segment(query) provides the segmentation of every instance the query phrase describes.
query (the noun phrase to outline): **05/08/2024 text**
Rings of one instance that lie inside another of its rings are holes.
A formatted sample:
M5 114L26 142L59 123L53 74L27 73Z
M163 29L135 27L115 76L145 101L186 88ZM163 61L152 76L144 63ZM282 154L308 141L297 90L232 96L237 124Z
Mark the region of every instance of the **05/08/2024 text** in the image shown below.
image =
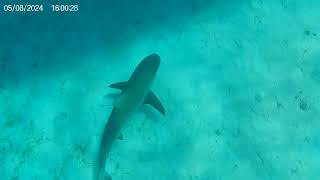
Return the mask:
M40 5L23 4L7 4L3 6L3 10L6 12L31 12L42 11L44 10L43 5L39 4Z

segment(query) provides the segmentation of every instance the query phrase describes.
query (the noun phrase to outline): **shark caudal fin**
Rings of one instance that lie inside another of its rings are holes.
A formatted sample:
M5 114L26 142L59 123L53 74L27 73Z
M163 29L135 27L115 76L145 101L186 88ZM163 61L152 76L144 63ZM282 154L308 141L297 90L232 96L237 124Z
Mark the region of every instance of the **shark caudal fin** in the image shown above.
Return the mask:
M93 166L92 180L112 180L111 176L107 173L105 169L103 164L106 164L103 162L104 163L99 162L101 161L100 158L97 158L95 162L94 161L92 168Z
M102 170L99 172L98 179L96 180L112 180L111 176L104 170Z
M94 170L93 179L91 180L112 180L111 176L102 168L100 169L96 169Z

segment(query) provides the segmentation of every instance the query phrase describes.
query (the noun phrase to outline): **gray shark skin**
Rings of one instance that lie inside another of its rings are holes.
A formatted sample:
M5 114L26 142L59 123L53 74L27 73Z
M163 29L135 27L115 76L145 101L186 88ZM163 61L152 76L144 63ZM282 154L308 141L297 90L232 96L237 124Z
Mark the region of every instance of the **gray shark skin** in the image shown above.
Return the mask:
M148 104L152 106L158 110L161 114L165 115L165 111L161 103L155 95L151 92L150 88L154 80L160 64L160 57L155 54L151 54L142 60L136 68L130 77L128 81L111 84L109 87L118 89L122 90L121 95L115 103L112 111L109 117L106 125L102 134L100 143L100 147L95 164L94 175L93 180L107 180L111 178L105 170L105 164L107 157L114 142L120 137L122 138L121 131L132 114L137 111L139 107L143 104Z

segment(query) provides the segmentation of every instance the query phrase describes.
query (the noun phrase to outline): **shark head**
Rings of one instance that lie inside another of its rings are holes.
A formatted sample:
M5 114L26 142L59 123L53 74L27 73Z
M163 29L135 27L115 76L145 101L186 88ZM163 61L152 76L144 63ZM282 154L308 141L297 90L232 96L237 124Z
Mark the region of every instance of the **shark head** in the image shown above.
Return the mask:
M160 56L156 54L152 54L148 56L143 59L138 66L137 69L139 68L140 69L144 69L144 72L148 73L149 76L155 76L156 72L157 73L160 63Z
M151 54L143 59L139 64L135 70L132 74L129 80L129 83L141 86L146 86L146 84L151 84L155 77L160 65L160 56L156 54Z
M140 64L142 66L146 69L148 69L153 72L156 73L159 67L160 63L160 56L156 54L152 54L144 58Z

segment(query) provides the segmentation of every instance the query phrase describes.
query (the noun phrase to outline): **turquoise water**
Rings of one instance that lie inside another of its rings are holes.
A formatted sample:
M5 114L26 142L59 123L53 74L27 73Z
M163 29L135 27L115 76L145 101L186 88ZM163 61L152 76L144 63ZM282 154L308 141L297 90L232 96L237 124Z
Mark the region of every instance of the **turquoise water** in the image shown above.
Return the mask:
M149 106L143 106L133 116L123 130L123 140L116 141L108 158L106 168L114 180L133 180L137 179L156 180L234 180L239 179L270 180L310 180L320 178L320 139L319 135L320 121L320 45L320 2L315 0L241 0L235 1L211 0L168 0L112 1L82 1L74 2L79 5L79 12L50 12L50 8L42 13L8 13L1 10L0 19L0 180L35 180L39 179L60 180L91 180L93 161L98 147L100 134L107 120L119 91L108 88L109 84L127 80L139 62L150 53L158 53L161 58L161 64L152 89L162 102L167 112L165 117ZM49 5L49 0L42 3ZM19 3L23 1L7 1Z

